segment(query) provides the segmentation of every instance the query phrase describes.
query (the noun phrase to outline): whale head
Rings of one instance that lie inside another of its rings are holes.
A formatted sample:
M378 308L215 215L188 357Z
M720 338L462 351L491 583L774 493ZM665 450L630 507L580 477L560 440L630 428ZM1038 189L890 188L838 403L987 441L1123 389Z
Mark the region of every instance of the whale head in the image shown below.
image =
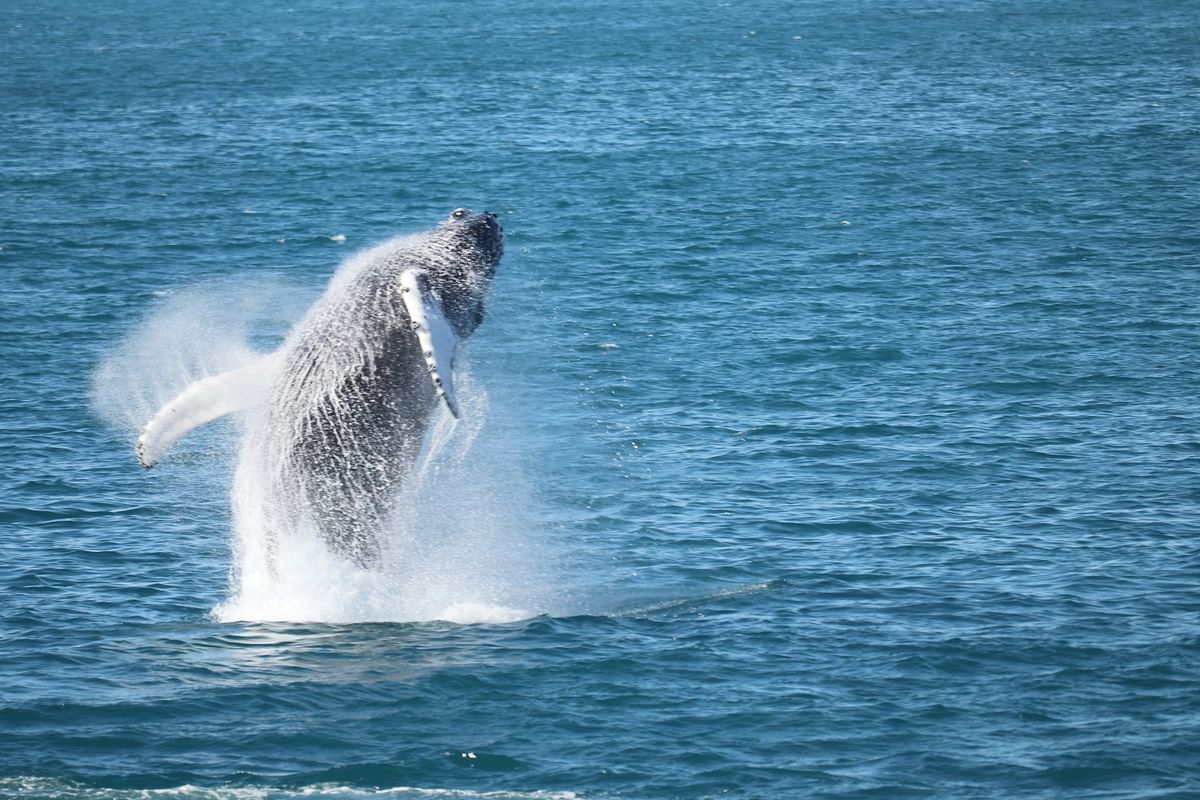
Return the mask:
M441 300L447 317L457 335L463 338L470 336L482 321L484 298L502 254L503 246L503 233L496 216L490 212L474 213L464 208L455 209L438 227L433 234L438 250L437 266L429 271L430 284Z

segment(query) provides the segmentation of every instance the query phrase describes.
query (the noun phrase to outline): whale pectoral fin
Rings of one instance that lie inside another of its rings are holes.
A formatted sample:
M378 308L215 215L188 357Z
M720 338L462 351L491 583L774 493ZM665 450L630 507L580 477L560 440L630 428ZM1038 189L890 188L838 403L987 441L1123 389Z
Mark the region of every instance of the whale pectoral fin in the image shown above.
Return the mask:
M431 290L427 274L420 270L407 270L400 277L401 294L438 397L443 401L451 414L457 418L459 411L452 383L452 372L454 355L459 341Z
M196 381L160 409L144 427L137 441L136 450L138 460L144 468L149 469L181 438L193 429L228 414L246 410L262 403L276 371L277 361L272 355L255 360L247 366Z

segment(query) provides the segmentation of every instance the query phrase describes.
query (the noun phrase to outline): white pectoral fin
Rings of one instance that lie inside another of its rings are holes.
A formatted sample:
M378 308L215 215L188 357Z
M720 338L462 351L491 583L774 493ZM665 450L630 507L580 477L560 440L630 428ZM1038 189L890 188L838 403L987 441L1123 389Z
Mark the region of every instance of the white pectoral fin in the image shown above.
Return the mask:
M136 449L138 460L144 468L149 469L181 438L193 429L228 414L246 410L262 403L276 371L277 361L272 355L255 360L247 366L194 382L157 412L144 427L137 441Z
M452 372L454 355L459 342L430 288L428 276L421 270L407 270L400 277L401 294L437 395L457 419L459 412L452 381Z

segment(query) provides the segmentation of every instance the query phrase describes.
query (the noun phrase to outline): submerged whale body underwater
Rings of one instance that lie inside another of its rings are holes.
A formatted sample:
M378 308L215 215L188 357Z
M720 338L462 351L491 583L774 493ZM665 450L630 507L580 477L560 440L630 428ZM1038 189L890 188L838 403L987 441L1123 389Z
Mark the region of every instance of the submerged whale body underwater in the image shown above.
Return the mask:
M279 349L237 369L194 382L159 410L144 427L137 441L137 458L148 470L187 432L225 415L242 412L254 415L255 424L246 427L239 454L238 475L254 475L255 492L235 494L234 516L253 514L271 543L284 536L311 535L337 554L364 568L378 564L389 510L421 452L432 417L440 403L457 417L453 367L456 351L482 322L484 298L502 254L502 230L495 216L459 208L430 232L395 238L351 258L335 273L322 297L310 308Z

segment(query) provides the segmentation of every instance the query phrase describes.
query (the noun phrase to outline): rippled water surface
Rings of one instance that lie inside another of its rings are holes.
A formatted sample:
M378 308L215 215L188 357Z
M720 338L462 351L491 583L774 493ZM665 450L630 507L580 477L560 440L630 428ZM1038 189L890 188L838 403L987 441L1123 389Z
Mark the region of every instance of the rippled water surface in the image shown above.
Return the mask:
M1187 798L1200 796L1200 193L1200 27L1192 2L905 0L601 3L213 3L9 1L0 6L0 360L0 795L21 798L992 798ZM132 437L154 404L240 347L273 348L349 254L395 234L427 229L458 205L500 212L507 251L463 374L471 411L449 446L460 458L425 503L427 551L403 584L349 574L312 586L341 611L273 621L231 612L230 487L238 424L197 431L150 473L137 467Z

